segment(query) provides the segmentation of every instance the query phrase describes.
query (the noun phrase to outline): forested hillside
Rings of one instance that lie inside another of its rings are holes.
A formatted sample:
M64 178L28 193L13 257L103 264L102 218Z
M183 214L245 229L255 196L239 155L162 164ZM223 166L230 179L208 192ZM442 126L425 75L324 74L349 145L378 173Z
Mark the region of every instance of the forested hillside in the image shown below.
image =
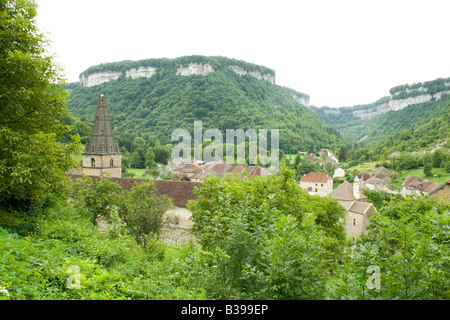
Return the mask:
M443 144L440 146L447 149L450 141L450 96L444 96L441 100L412 105L401 110L389 112L373 119L363 134L367 136L362 144L363 148L360 153L368 154L368 158L377 159L384 155L386 157L392 153L397 152L416 152L422 150L430 150L438 144Z
M251 74L257 72L274 78L274 72L270 69L241 61L219 57L192 56L173 59L153 59L134 62L128 61L106 64L89 68L81 75L87 75L97 72L121 72L141 66L156 68L155 74L148 78L144 77L133 79L122 75L118 79L89 87L71 84L70 100L68 106L75 116L92 121L100 92L104 92L107 98L109 111L116 139L120 146L131 152L133 139L140 136L145 140L155 140L164 145L170 142L171 133L178 128L188 129L192 134L194 121L202 120L203 130L217 128L225 133L225 129L238 129L259 128L280 130L280 149L287 153L296 153L300 150L317 151L321 148L330 148L343 143L336 130L327 126L315 117L310 110L297 102L287 90L269 81L261 80ZM215 71L204 75L177 75L177 69L190 63L207 64ZM241 75L232 70L230 65L249 73Z

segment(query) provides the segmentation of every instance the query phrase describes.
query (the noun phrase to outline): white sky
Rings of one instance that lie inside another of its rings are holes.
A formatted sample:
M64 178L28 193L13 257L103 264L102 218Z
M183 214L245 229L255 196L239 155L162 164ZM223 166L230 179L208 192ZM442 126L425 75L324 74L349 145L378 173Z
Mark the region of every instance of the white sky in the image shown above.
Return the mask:
M203 55L223 56L263 65L276 71L276 83L309 94L313 105L335 107L371 103L388 94L391 87L398 85L450 77L450 0L360 0L356 1L344 0L292 0L259 1L243 0L91 0L38 0L38 25L52 42L52 51L58 55L56 59L64 69L69 82L78 81L79 74L90 66L108 62L166 57L171 58L194 54Z

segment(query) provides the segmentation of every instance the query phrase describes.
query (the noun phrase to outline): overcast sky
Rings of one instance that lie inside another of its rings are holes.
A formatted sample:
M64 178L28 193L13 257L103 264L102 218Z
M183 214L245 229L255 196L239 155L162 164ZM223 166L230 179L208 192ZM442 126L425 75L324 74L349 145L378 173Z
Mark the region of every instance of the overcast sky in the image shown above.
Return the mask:
M69 82L78 81L79 74L89 67L101 63L164 57L171 58L192 54L223 56L262 65L275 70L277 84L309 94L313 105L337 107L371 103L388 94L391 87L407 83L422 82L442 77L450 77L450 0L378 0L370 1L364 0L264 1L236 0L84 0L38 0L38 25L52 42L52 50L57 56L57 60L64 70Z

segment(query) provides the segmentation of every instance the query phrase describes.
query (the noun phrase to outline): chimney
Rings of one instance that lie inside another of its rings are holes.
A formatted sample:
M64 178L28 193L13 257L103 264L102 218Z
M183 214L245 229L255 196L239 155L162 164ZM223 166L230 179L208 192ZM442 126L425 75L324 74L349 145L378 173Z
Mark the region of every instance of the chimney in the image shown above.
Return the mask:
M356 181L354 182L353 183L353 194L356 200L358 200L360 197L359 183Z

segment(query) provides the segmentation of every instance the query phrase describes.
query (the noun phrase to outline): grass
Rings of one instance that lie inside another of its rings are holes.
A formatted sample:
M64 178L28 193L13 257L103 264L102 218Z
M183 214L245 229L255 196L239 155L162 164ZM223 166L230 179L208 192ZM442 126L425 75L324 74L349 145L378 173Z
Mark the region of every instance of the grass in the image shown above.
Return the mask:
M423 180L427 180L431 182L443 183L450 179L450 173L447 173L445 169L443 168L434 168L432 169L432 173L433 175L437 175L437 177L431 176L426 178L423 172L423 167L420 168L407 170L400 173L399 179L404 180L407 176L412 175L416 176L421 179Z
M149 175L145 175L145 171L148 169L129 168L127 168L127 172L132 173L134 173L134 178L151 178L151 176Z

